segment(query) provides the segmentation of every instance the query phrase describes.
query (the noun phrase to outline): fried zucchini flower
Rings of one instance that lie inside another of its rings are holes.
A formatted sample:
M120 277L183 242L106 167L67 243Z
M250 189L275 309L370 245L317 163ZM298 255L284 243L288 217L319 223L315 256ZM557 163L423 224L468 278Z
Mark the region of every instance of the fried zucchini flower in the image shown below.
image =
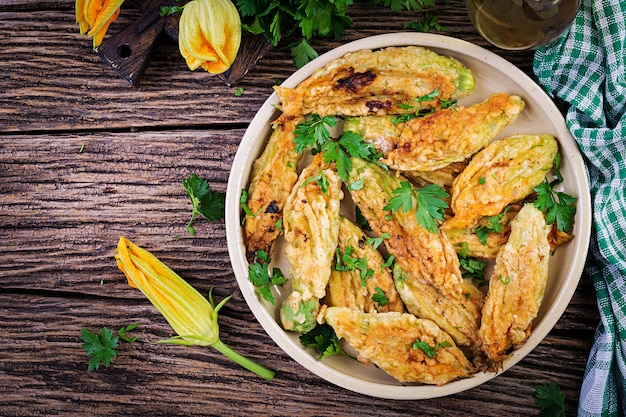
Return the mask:
M160 312L178 335L169 339L158 342L185 345L211 346L238 364L264 378L269 380L273 379L274 372L267 369L234 351L219 339L218 312L232 296L227 297L216 306L210 292L208 300L150 252L136 245L122 236L119 240L115 257L118 267L126 275L129 285L140 290Z
M179 49L181 54L185 59L190 71L201 67L212 74L219 74L228 70L235 59L238 52L241 40L241 22L238 10L230 0L193 0L183 7L179 23Z
M93 48L96 49L102 42L110 24L117 18L120 12L120 7L124 0L76 0L75 7L76 21L79 25L81 35L86 34L93 39Z

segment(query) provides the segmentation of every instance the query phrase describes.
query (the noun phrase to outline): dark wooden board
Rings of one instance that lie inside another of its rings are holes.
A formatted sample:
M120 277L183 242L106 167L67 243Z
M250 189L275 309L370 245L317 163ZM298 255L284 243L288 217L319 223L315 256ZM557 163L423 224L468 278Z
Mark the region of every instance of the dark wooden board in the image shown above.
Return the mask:
M534 392L537 383L557 382L565 395L569 415L575 415L584 369L598 319L593 284L584 276L569 306L549 336L522 362L483 386L449 397L418 401L381 400L357 394L332 385L305 370L280 349L256 322L236 283L228 257L224 222L197 221L194 238L184 230L192 208L180 181L193 172L207 179L214 190L225 191L235 152L250 120L272 91L272 86L296 70L286 49L272 48L242 80L243 96L235 97L235 89L202 71L189 72L172 39L166 36L157 46L138 87L133 87L101 61L74 21L74 1L0 0L0 201L0 416L148 415L153 416L197 415L358 416L519 416L538 415ZM208 348L154 345L170 333L170 327L139 291L130 288L112 258L120 234L152 251L204 294L214 285L217 299L233 294L220 315L223 342L278 372L273 382L259 379ZM122 344L112 366L87 373L87 358L81 347L80 329L116 328L138 321L137 343ZM502 52L488 45L472 28L462 2L455 1L435 7L443 12L438 22L449 29L448 34L489 48L532 75L532 52ZM371 11L364 2L350 6L355 28L348 30L343 42L402 29L402 24L422 15L418 12L396 14L381 7ZM126 5L110 33L124 29L139 16L138 10ZM315 40L314 45L321 54L343 43L335 40Z

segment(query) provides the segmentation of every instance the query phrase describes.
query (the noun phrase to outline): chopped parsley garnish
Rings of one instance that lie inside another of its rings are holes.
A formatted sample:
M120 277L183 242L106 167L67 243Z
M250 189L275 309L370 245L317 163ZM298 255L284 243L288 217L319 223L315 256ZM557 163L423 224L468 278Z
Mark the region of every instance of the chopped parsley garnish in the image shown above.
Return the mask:
M353 246L347 246L345 251L342 254L338 247L335 253L335 265L334 269L338 271L354 271L358 269L360 273L360 277L362 286L366 286L367 279L374 275L374 270L368 267L368 262L366 256L360 257L353 256L354 250Z
M378 304L380 306L385 306L389 303L389 299L388 298L381 288L377 286L375 289L375 293L371 296L371 300Z
M247 205L247 203L249 196L248 190L244 189L242 189L239 202L242 209L246 214L252 217L256 216L255 212L254 214Z
M294 131L294 142L296 146L295 150L299 154L309 147L312 148L312 153L317 154L321 149L322 145L328 141L331 137L329 129L337 125L337 120L335 116L327 116L321 117L316 114L312 114L304 121L298 124Z
M408 112L391 118L391 122L394 124L405 123L410 120L416 118L423 117L434 112L436 108L422 109L421 106L416 106L406 103L401 103L397 105ZM431 92L422 96L412 99L412 102L419 103L436 100L441 95L438 87ZM443 109L452 107L456 105L456 100L449 100L441 98L439 103L441 108Z
M126 342L131 343L136 341L138 337L129 337L126 333L131 331L135 329L139 326L140 322L136 322L118 329L118 334L119 338Z
M446 341L440 343L436 343L434 347L430 346L427 342L416 340L412 345L415 350L421 349L428 357L432 359L436 354L437 350L441 348L447 347L451 347L450 343Z
M389 239L390 235L389 234L384 232L378 237L368 237L365 243L367 244L371 244L372 245L374 249L378 249L379 246L383 243L384 239Z
M302 153L306 148L311 148L312 154L323 153L325 163L335 162L338 174L343 182L347 182L352 165L350 157L361 158L372 161L379 159L381 155L376 153L373 147L365 142L360 135L354 132L344 132L342 136L337 139L332 138L329 128L331 128L337 125L337 120L335 116L327 116L321 117L315 114L307 116L307 120L298 124L294 132L294 142L296 146L296 153Z
M271 275L269 265L271 259L264 250L259 250L256 255L259 262L249 264L248 271L248 279L254 284L262 298L274 305L275 303L275 299L270 288L271 285L281 285L289 281L284 276L280 268L276 267L272 268Z
M431 233L436 233L438 229L438 225L437 220L442 221L444 217L444 210L449 206L444 199L450 196L446 191L436 184L431 184L417 190L408 181L402 181L399 187L392 191L393 196L388 200L388 204L382 209L394 212L401 210L406 213L413 209L415 200L417 203L416 216L416 220L418 224Z
M557 229L567 233L571 233L573 227L576 210L575 204L578 198L554 189L563 182L563 178L560 171L561 154L557 153L554 162L554 173L555 179L550 182L546 180L534 189L537 194L537 198L534 203L535 207L542 211L545 215L547 224L556 224Z
M362 230L366 231L370 231L372 230L367 219L364 217L359 207L355 205L355 219L357 224Z
M323 170L321 170L320 173L314 176L308 178L302 183L301 187L305 187L308 184L315 181L318 185L319 186L322 193L327 194L328 194L329 181L328 180L325 175Z
M475 231L480 241L483 245L487 245L487 240L490 232L495 233L501 233L505 225L502 224L502 220L508 211L510 207L508 205L500 214L483 218L487 221L487 224L480 225L475 228Z
M181 181L192 203L192 214L187 226L188 233L194 237L195 231L192 224L198 214L210 221L215 221L224 217L225 199L225 193L211 191L208 182L194 173L188 178Z
M327 357L339 354L342 354L348 356L343 350L340 345L340 340L333 329L328 323L318 325L310 331L304 334L299 337L300 342L306 347L314 348L322 355L317 359L321 360Z

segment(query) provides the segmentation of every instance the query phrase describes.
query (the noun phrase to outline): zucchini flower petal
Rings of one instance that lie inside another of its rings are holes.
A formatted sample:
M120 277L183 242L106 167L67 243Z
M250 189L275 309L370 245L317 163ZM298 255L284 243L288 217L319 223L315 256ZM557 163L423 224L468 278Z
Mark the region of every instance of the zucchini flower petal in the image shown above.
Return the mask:
M122 236L119 240L115 257L118 267L125 275L130 286L139 289L162 314L178 336L158 342L185 345L211 346L247 369L270 381L274 377L274 372L263 367L237 353L223 343L219 337L218 313L221 308L232 296L227 297L216 306L211 295L208 300L166 265L150 252L134 244Z
M190 70L194 70L200 67L213 74L222 73L229 69L236 57L241 41L241 22L238 10L230 0L194 0L183 6L179 24L179 49L181 54L185 59Z
M76 0L75 4L76 22L79 24L80 34L86 34L93 39L93 45L94 49L100 45L110 24L117 18L120 12L120 7L124 0Z

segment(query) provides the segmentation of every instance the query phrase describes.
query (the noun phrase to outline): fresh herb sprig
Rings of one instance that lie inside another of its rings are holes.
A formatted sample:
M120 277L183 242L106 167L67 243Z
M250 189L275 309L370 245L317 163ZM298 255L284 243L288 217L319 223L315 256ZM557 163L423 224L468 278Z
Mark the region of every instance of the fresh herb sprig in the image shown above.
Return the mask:
M182 183L192 203L192 215L186 227L189 234L195 236L195 230L192 224L198 215L202 216L211 221L215 221L224 217L225 203L225 193L211 191L208 182L194 173L192 173L187 179L183 179Z
M95 333L85 328L80 329L83 342L82 347L86 352L89 358L88 365L88 371L98 370L101 364L108 367L112 362L117 353L116 350L120 339L127 342L133 342L138 338L134 337L129 337L126 333L131 331L138 327L139 323L135 323L121 328L117 331L117 337L113 330L103 327L99 333Z
M562 183L563 179L560 169L560 164L561 156L559 152L556 157L554 163L554 174L555 178L551 181L545 180L534 189L537 194L537 198L533 204L546 215L546 224L556 224L557 229L566 233L570 233L573 227L576 210L576 206L577 198L564 192L556 190L556 187Z
M552 382L551 383L538 385L535 387L537 404L541 407L540 417L565 417L566 413L564 402L565 398L556 384Z
M283 275L279 267L273 267L270 274L269 264L272 260L265 251L259 250L256 255L259 262L249 264L248 273L248 278L255 286L259 294L264 299L274 305L275 303L275 299L271 291L270 285L282 285L289 280Z
M440 343L436 343L434 347L429 345L427 342L423 341L416 340L413 344L413 349L418 350L422 350L430 359L434 358L436 354L439 349L453 346L449 342L445 341Z
M330 356L341 354L350 357L347 353L344 352L340 344L340 340L337 336L333 328L325 322L324 324L320 324L308 332L299 337L301 344L307 347L316 349L321 355L318 359L321 360Z
M389 199L387 205L382 209L394 212L400 210L405 213L411 211L417 202L416 216L416 220L418 224L431 233L436 233L438 229L438 221L442 221L444 217L444 211L448 206L445 200L449 195L446 191L436 184L430 184L418 190L413 187L408 181L402 181L399 187L392 191L393 196Z
M324 161L327 163L335 162L337 168L337 172L341 180L345 182L348 180L350 170L352 169L351 157L362 158L372 161L379 159L381 155L377 153L372 146L363 141L362 137L356 133L348 131L343 133L343 135L337 139L333 138L329 129L337 126L337 118L334 116L326 116L322 117L316 114L311 114L307 119L296 126L294 133L294 140L296 153L301 153L310 147L312 154L323 153Z

